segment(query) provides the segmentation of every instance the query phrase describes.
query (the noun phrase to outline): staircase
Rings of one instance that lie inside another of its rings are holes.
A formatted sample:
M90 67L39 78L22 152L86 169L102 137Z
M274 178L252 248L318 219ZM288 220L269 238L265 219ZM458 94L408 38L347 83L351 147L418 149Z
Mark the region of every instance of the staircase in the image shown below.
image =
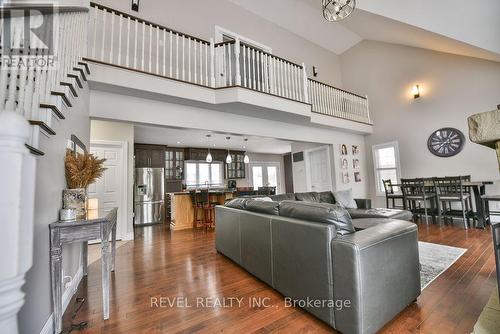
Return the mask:
M0 6L0 183L0 217L2 232L0 236L0 268L0 333L18 333L17 314L24 303L24 294L21 289L24 283L24 276L32 265L34 208L36 165L37 158L45 154L40 146L40 135L50 137L55 135L54 126L56 121L63 121L79 97L80 91L84 89L90 73L88 65L83 61L87 48L87 8L75 6L37 5L27 5L22 2L1 1Z

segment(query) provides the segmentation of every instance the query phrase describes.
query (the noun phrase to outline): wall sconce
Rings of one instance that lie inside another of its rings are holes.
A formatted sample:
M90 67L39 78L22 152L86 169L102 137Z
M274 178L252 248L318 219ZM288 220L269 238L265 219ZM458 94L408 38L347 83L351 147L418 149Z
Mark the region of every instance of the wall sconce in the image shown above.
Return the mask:
M412 92L414 99L416 99L420 97L420 88L418 84L417 84L412 87Z
M316 77L317 77L318 73L316 65L315 67L314 65L312 69L313 71L313 76Z
M139 10L139 1L141 0L132 0L132 10L138 12Z

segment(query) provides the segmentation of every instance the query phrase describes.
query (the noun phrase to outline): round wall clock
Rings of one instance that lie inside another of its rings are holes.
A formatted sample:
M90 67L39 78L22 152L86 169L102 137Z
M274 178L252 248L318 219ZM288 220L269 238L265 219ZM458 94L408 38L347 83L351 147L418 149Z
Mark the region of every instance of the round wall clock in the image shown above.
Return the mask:
M433 154L439 157L449 157L453 156L457 154L463 149L465 138L463 134L460 130L453 128L442 128L435 131L429 136L427 144L429 151Z

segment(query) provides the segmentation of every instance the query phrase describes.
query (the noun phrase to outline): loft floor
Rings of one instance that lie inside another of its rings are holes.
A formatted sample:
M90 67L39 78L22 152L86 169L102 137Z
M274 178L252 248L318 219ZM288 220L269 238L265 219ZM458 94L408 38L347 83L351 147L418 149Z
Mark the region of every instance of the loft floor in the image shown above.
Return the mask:
M285 308L283 297L265 284L252 276L235 264L214 250L215 233L200 231L170 231L165 226L150 226L135 229L135 241L128 243L117 249L116 262L116 272L112 274L110 308L110 320L102 321L101 276L100 261L92 263L89 268L89 276L82 281L75 297L83 297L87 300L72 321L71 317L75 307L75 299L71 300L63 320L63 328L68 328L72 322L88 321L89 325L83 333L205 333L294 332L329 333L334 332L331 328L304 311L294 308ZM448 226L442 228L420 224L419 229L419 240L466 248L467 252L423 291L416 304L411 305L383 329L382 333L470 333L477 319L495 286L495 264L490 231L473 229L466 231L458 227ZM196 308L196 297L224 297L244 298L240 307L214 308ZM172 307L151 307L151 297L181 297L180 303L185 296L192 308ZM253 297L264 297L270 307L250 306L248 300Z

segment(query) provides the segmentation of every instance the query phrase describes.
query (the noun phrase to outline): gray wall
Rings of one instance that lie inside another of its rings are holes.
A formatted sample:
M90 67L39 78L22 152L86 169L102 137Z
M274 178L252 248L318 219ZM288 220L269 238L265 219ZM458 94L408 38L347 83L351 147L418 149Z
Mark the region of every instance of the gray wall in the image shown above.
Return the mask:
M500 102L500 63L396 45L370 41L364 41L341 55L342 77L345 88L370 96L370 110L374 123L374 133L366 137L366 145L370 179L369 183L371 197L375 197L374 175L371 149L372 145L398 140L399 145L402 177L421 177L471 174L473 179L499 180L500 176L495 151L473 143L468 140L468 132L467 117L473 114L494 109ZM429 152L426 145L428 137L433 131L442 127L454 127L460 129L465 135L467 140L463 151L454 157L440 159ZM421 99L414 100L411 94L411 86L418 83L422 88ZM489 188L491 192L499 192L498 186ZM377 198L378 205L382 204L382 198Z
M67 141L73 133L88 147L90 139L89 100L89 92L86 88L79 91L79 96L70 110L64 111L66 118L53 125L57 135L48 138L40 134L41 141L40 148L45 152L45 156L38 158L37 165L34 229L33 265L26 275L26 283L23 288L26 295L26 301L19 314L20 333L30 334L39 333L52 312L52 307L50 275L49 236L48 224L58 220L59 210L62 206L62 190L66 188L64 168L64 160ZM81 244L75 244L63 248L63 266L64 274L73 277L80 267L80 256Z
M257 42L272 48L273 54L277 55L296 63L300 64L304 61L308 69L308 76L312 78L312 66L317 66L319 72L317 80L341 87L341 79L338 56L331 52L288 31L271 22L264 19L226 0L176 0L162 1L144 0L140 1L140 12L135 12L130 9L131 1L117 0L100 0L100 4L116 9L191 35L208 40L215 35L215 26L217 25Z
M283 156L278 154L273 154L253 153L249 152L248 155L251 162L245 166L246 170L246 179L237 179L237 187L248 187L251 185L250 174L249 170L251 165L255 163L278 163L280 172L280 189L277 189L277 193L283 193L285 188L284 167Z

